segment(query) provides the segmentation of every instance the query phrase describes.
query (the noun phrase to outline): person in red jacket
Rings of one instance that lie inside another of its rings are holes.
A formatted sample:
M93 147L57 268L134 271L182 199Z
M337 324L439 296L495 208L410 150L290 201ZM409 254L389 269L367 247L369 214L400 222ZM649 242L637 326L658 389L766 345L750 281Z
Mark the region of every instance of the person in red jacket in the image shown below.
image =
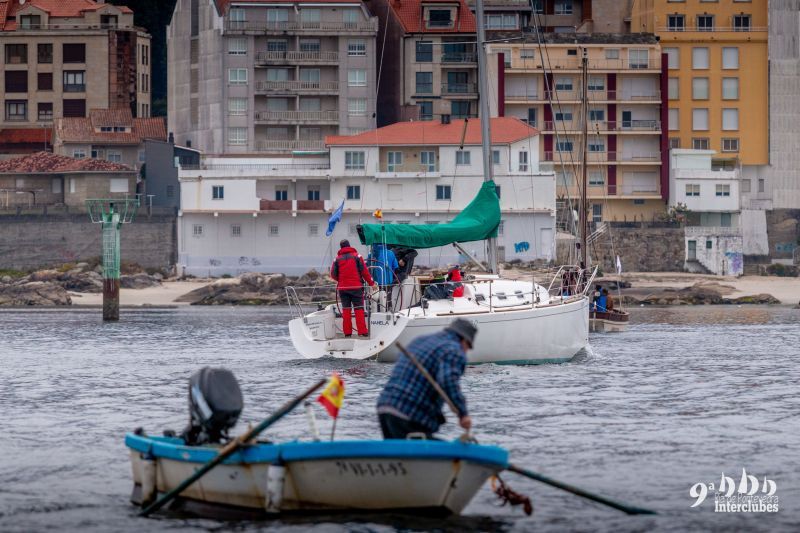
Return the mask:
M365 319L363 285L364 282L373 287L377 286L371 277L364 261L355 248L351 247L349 241L345 239L340 242L340 249L331 267L330 273L332 278L337 281L337 289L341 303L343 323L343 330L345 337L350 337L352 332L351 307L355 309L356 326L359 336L365 337L369 335Z
M453 298L458 298L464 296L464 288L462 282L462 275L458 266L454 266L449 272L446 278L447 281L454 283Z

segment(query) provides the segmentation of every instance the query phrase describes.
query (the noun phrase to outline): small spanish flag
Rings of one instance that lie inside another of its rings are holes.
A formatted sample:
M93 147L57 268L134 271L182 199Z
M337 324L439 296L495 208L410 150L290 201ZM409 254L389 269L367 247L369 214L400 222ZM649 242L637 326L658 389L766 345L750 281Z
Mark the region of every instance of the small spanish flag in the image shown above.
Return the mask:
M316 401L323 405L332 418L337 418L338 414L343 402L345 391L345 384L337 373L333 373L327 385Z
M383 218L382 211L381 209L376 209L373 213L373 217L378 218L376 219L381 219Z

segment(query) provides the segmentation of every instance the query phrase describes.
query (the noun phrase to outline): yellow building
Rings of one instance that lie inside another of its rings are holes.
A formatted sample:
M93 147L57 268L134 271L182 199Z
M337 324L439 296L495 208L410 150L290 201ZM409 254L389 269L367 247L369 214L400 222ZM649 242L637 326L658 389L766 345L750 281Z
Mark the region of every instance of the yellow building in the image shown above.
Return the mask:
M756 174L758 167L769 163L769 106L767 0L723 0L711 1L689 0L641 0L634 3L631 31L652 32L659 36L663 52L668 55L669 141L671 148L711 149L719 152L715 158L720 165L742 164L745 176ZM763 187L763 180L759 180L759 188Z

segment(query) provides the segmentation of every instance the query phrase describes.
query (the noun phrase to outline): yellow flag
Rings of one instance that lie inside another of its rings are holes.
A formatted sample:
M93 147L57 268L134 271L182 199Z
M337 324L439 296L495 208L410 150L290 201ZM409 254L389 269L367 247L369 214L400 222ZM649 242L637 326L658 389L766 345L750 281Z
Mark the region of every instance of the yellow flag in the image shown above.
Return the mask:
M378 219L382 219L383 215L382 214L382 210L380 209L376 209L373 214L373 218L374 217Z
M345 392L345 384L337 373L333 373L327 385L318 398L317 401L324 406L332 418L337 418L340 409L342 405Z

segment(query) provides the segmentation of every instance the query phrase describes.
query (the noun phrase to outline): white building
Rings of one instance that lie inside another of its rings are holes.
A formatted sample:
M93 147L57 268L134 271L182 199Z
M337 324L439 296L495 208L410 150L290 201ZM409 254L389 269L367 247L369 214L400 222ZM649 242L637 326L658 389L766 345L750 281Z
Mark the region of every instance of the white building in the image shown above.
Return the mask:
M740 186L742 177L738 168L731 170L715 170L712 166L712 159L716 152L711 150L672 149L670 153L670 207L685 206L689 211L685 230L686 254L686 267L690 270L706 271L721 275L743 275L743 234L740 215L741 211Z
M187 274L216 276L250 271L296 273L328 268L340 240L347 237L364 255L369 251L358 243L357 224L377 222L371 213L381 208L385 224L441 224L451 220L475 197L483 181L479 120L454 120L446 125L438 122L403 122L354 136L329 136L326 140L329 157L270 159L221 158L207 159L196 169L180 169L181 205L178 228L179 268ZM554 258L555 214L555 178L552 172L539 172L538 131L514 118L492 118L492 132L495 181L500 193L502 219L498 237L501 261ZM462 260L455 248L445 247L420 251L416 265L442 266ZM344 200L344 214L331 237L325 235L330 215ZM485 254L484 242L466 243L465 248L482 258Z

